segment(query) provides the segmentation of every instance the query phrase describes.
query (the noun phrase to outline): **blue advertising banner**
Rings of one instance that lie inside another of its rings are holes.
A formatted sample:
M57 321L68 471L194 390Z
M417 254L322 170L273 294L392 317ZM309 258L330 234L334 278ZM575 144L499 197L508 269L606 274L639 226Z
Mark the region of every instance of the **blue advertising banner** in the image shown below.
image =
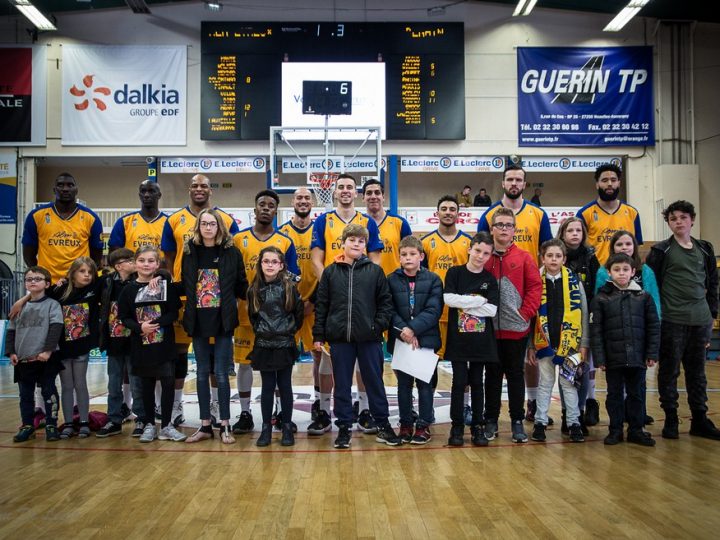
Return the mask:
M17 155L15 151L9 150L0 151L0 224L9 224L16 223L17 217L17 178L16 165Z
M517 47L519 146L654 146L653 73L652 69L653 55L652 47Z

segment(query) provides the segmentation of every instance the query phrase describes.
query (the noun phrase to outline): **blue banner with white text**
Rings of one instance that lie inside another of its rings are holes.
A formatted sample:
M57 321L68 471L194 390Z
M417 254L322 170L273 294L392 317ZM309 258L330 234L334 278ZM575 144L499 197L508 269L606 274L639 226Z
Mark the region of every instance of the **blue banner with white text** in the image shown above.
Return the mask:
M520 147L557 146L654 146L653 71L653 51L651 46L633 47L517 47L518 82L518 142Z

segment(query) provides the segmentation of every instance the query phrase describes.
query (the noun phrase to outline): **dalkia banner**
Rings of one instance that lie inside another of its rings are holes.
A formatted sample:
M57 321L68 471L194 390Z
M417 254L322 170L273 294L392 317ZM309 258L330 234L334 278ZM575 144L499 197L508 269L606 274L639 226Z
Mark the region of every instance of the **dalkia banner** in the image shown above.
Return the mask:
M517 47L518 93L519 146L654 146L653 75L652 66L653 56L652 47L587 47L567 48L555 47L541 48Z
M46 141L46 46L8 46L0 45L0 146L33 146L44 145Z
M0 153L0 224L16 223L17 213L17 172L16 163L17 155L15 151L7 150L2 150Z
M187 53L185 46L97 46L63 45L62 145L143 145L186 145L186 127L187 91L186 87Z

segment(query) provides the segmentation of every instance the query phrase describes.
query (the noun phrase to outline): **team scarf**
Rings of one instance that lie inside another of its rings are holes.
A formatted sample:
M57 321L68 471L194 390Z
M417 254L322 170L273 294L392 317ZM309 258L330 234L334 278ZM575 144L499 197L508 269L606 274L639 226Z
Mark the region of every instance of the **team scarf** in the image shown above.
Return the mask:
M561 274L563 297L563 317L560 335L560 339L557 349L553 349L550 344L548 322L548 314L546 280L546 272L544 268L541 273L543 287L541 303L536 320L534 335L534 347L538 358L553 357L553 362L561 365L567 356L578 351L582 332L582 305L580 287L580 283L576 275L563 266L561 270Z

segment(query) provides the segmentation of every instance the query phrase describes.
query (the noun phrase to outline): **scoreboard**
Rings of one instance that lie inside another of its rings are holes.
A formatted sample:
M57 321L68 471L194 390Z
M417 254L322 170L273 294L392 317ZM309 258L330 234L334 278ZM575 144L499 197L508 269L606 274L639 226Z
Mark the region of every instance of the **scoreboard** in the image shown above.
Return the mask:
M385 135L388 140L457 140L465 138L464 23L359 23L313 22L286 23L278 22L203 22L201 44L201 140L267 140L270 125L282 125L282 93L288 90L283 87L282 66L284 62L318 63L319 68L326 62L360 63L379 62L385 67L385 85L378 89L385 102ZM333 80L331 74L308 74L308 80ZM359 118L355 125L370 125Z

